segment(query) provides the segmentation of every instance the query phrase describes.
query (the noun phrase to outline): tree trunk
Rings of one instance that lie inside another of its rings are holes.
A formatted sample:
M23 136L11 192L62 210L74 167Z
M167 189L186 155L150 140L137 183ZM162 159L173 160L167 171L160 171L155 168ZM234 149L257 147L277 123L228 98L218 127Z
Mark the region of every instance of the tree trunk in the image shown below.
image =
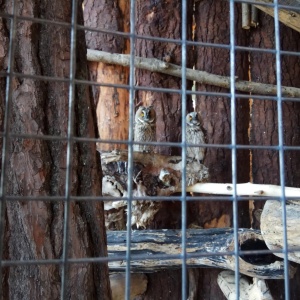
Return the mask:
M274 146L278 145L278 128L277 101L259 99L253 100L251 124L251 145L261 145ZM277 150L252 150L253 183L280 184L279 165L279 155ZM252 81L276 84L276 65L275 54L255 52L250 52L251 70ZM300 102L284 101L282 105L283 115L284 145L289 146L299 145L300 141L299 126ZM260 13L260 25L256 30L251 33L251 46L270 49L275 47L275 42L274 19L264 13ZM295 87L300 87L300 67L299 58L296 56L281 55L282 85L287 85ZM294 150L285 150L284 160L285 170L285 186L299 187L300 177L299 169L300 165L299 152ZM300 34L281 24L280 29L280 38L281 50L300 52ZM271 292L275 299L280 299L284 298L284 281L268 281ZM290 293L291 299L297 299L299 294L299 283L300 271L290 281ZM263 207L265 201L255 201L255 210L259 209ZM253 227L259 228L260 224L256 222Z
M63 251L63 236L66 189L67 155L67 143L66 139L68 128L69 84L59 81L44 81L27 78L14 77L12 89L12 111L9 116L10 130L15 135L30 134L39 136L39 138L14 137L9 140L9 159L7 173L7 185L6 196L29 197L21 201L7 201L4 259L10 260L38 260L61 259ZM70 78L70 29L62 26L50 24L39 24L29 21L18 21L16 37L15 71L20 73L65 78ZM107 255L104 222L103 203L99 202L75 201L70 199L69 205L70 211L69 215L68 258L102 257ZM59 264L28 265L24 264L5 268L3 287L5 299L59 299L61 291L61 269ZM96 152L94 143L82 142L72 142L71 181L68 194L74 196L101 196L101 171L99 158ZM94 264L83 263L68 265L66 279L66 298L94 299L99 298L110 299L110 291L107 264ZM95 137L95 109L91 99L88 86L77 84L75 88L74 107L74 135L80 137ZM72 8L69 1L18 1L16 15L66 22L70 22ZM83 31L77 31L76 58L76 78L87 80L86 51ZM33 199L42 196L60 196L61 200L45 202ZM78 0L78 23L83 25L82 3ZM11 1L4 1L2 8L11 13ZM43 140L44 135L55 137L51 140ZM2 35L0 40L5 40L5 49L9 41ZM5 22L9 31L11 25ZM8 53L4 52L7 60Z
M223 1L213 1L203 0L195 5L195 18L196 22L195 41L227 45L230 43L229 2ZM231 133L230 98L219 95L197 96L196 109L200 114L203 126L206 132L207 144L221 144L225 145L231 143ZM223 227L229 227L233 225L232 220L233 215L231 202L225 201L196 201L191 204L190 210L196 223L204 228ZM220 75L230 76L230 54L228 49L205 46L196 46L196 69ZM210 182L232 182L231 155L231 150L222 148L207 148L204 164L209 168ZM217 284L217 277L218 271L209 269L200 269L198 299L225 299ZM248 145L249 107L248 99L236 99L236 128L237 144ZM250 159L248 150L237 150L237 164L238 168L237 177L238 182L249 182ZM236 52L235 61L235 76L242 80L247 80L248 64L246 52ZM235 22L236 44L241 45L247 45L247 32L241 28L241 4L236 4L235 9ZM249 224L249 209L248 202L240 202L238 209L238 226L248 228ZM216 93L229 93L229 90L212 86L197 84L197 91Z
M97 105L97 121L99 134L102 140L128 140L128 135L129 111L128 106L128 90L124 88L111 87L100 85L93 85L93 92L94 100ZM112 1L96 0L84 0L84 13L85 25L94 28L116 31L129 32L129 0ZM105 84L128 85L128 80L129 68L115 65L111 65L103 63L89 62L89 69L91 80L101 84ZM86 37L87 47L90 49L107 51L111 53L129 53L129 40L122 37L106 33L101 33L90 31L86 31ZM100 143L99 148L102 150L127 149L127 144L116 144Z
M163 1L165 2L150 1L150 2L138 0L136 3L136 33L140 35L170 39L181 39L181 1ZM181 142L181 116L182 108L181 93L156 92L144 90L146 91L136 91L136 105L153 105L156 111L157 118L156 127L156 140L159 142ZM142 39L136 39L136 56L159 59L176 64L181 65L181 45L172 43ZM172 76L166 75L159 73L154 73L144 70L136 69L136 85L139 87L150 87L181 90L181 80ZM172 155L176 155L181 153L180 149L164 146L159 146L156 151L161 154ZM188 67L192 67L193 52L191 46L187 50L187 54ZM191 41L192 23L192 18L188 18L188 36ZM187 1L188 11L188 17L192 12L192 1ZM192 102L188 96L187 111L192 111ZM193 82L187 82L187 86L190 91Z
M181 1L144 1L138 0L136 3L136 31L137 35L165 38L181 39L182 22L181 19ZM157 121L156 124L156 140L159 142L181 142L181 120L182 104L180 92L176 93L166 92L160 92L145 90L136 90L135 100L136 106L143 105L153 105L156 112ZM164 271L148 275L148 288L143 299L181 299L181 271ZM170 63L181 64L181 46L175 43L147 40L145 39L136 39L135 50L136 56L161 59ZM181 228L181 202L163 201L159 210L156 214L151 225L147 227L153 229L166 228ZM182 82L181 79L168 75L137 69L136 72L136 84L138 87L153 88L176 89L180 91ZM165 146L156 146L156 153L168 155L180 155L182 151L178 148ZM188 48L188 66L192 67L192 48ZM191 40L192 24L192 18L188 18L188 35ZM188 96L187 111L192 111L192 101ZM188 11L188 15L192 13L192 1L187 1ZM157 286L162 286L167 287L167 294L165 289L158 289ZM191 90L192 82L187 82L188 89Z

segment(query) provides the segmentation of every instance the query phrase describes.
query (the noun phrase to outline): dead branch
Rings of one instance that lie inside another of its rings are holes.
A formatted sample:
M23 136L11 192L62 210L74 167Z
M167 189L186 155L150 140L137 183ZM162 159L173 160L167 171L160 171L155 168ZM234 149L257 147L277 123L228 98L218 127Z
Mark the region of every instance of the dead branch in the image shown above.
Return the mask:
M153 58L149 58L135 57L135 67L155 72L159 72L177 77L181 77L182 68L178 65L172 64ZM186 71L186 75L187 79L201 83L230 89L230 77L222 76L209 73L204 71L200 71L187 68ZM130 65L130 55L120 54L112 54L107 52L89 49L87 49L87 60L91 61L128 66ZM245 81L241 81L236 79L235 86L238 91L261 95L277 95L277 89L276 85L267 84ZM298 88L282 86L282 95L288 97L300 97L300 89Z
M271 196L280 197L282 194L281 186L262 184L254 184L247 182L249 183L236 184L236 191L238 196ZM233 184L217 183L198 183L194 185L187 187L187 191L191 192L200 193L204 193L224 195L233 195ZM300 197L300 189L291 187L285 187L285 197Z
M131 240L131 250L132 252L130 266L132 272L152 272L164 269L177 268L182 268L182 259L178 258L161 259L155 258L155 254L175 255L180 255L182 251L182 232L179 230L165 230L144 230L132 231ZM234 232L233 228L215 228L211 229L188 229L186 236L186 252L193 256L187 258L186 262L188 267L199 267L207 266L235 270L235 257L227 254L234 251ZM239 256L239 269L241 273L252 277L280 279L284 277L284 263L271 253L244 254ZM126 270L126 231L107 231L108 249L108 256L114 260L109 263L109 268L111 272L118 272ZM238 229L239 246L241 250L263 249L267 250L267 248L259 231L250 229ZM289 273L292 278L295 272L295 268L290 266Z

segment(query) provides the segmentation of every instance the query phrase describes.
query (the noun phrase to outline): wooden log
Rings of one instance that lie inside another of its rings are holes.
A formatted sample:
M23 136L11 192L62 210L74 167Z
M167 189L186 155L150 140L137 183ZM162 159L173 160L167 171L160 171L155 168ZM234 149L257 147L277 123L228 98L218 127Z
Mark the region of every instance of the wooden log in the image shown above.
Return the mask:
M131 241L131 261L130 263L132 272L152 272L164 269L169 269L180 268L182 265L182 259L178 258L162 259L155 259L155 255L167 255L180 256L182 249L181 230L165 230L151 230L133 231ZM235 270L235 257L227 253L234 251L234 230L231 228L215 228L203 230L188 229L186 238L188 258L186 262L189 267L201 267L206 266L217 268L222 268L231 270ZM240 273L250 276L264 279L268 278L277 279L282 279L284 276L284 269L283 262L271 253L258 254L257 252L254 254L245 254L239 256ZM108 243L108 255L113 261L109 262L110 271L116 271L121 272L126 270L126 231L107 231ZM240 249L244 251L256 250L268 250L259 231L250 229L239 229L238 232ZM290 266L289 273L292 278L295 272L295 268Z
M271 250L281 250L284 248L283 233L284 228L283 224L282 213L282 206L280 201L274 200L267 200L262 212L261 217L261 232L267 246ZM300 205L299 201L286 201L286 215L287 221L286 228L287 232L288 252L288 259L296 263L300 263L300 233L299 229L300 211ZM278 253L278 251L275 255L282 258L284 257L283 253ZM292 248L296 248L299 250L294 252Z

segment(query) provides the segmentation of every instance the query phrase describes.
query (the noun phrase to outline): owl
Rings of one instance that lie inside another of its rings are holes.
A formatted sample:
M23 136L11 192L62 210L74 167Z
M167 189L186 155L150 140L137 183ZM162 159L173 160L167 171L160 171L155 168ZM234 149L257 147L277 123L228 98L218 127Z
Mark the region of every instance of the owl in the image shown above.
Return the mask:
M205 137L203 132L200 126L200 123L197 112L192 112L187 114L186 119L186 142L189 144L204 144L205 142ZM194 159L200 162L204 159L204 154L205 148L199 147L187 147L187 157Z
M156 141L156 114L154 108L151 106L146 107L144 106L140 106L135 115L134 132L134 141L141 142L151 142ZM154 146L150 145L134 145L133 148L134 151L145 152L151 152L154 150Z

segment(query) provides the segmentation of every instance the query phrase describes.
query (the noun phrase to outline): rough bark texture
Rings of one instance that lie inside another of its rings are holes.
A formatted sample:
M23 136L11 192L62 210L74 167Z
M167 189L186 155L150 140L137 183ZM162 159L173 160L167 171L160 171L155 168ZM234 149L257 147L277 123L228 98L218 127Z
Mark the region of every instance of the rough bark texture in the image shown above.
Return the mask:
M182 247L181 230L145 230L141 231L137 230L132 232L131 239L132 258L131 267L132 272L149 272L172 268L180 268L183 260L177 259L160 260L159 258L155 260L150 258L157 254L161 254L173 256L181 252ZM236 260L233 256L220 254L234 250L234 228L213 228L211 229L188 229L186 236L186 250L188 254L192 254L193 258L187 258L186 263L188 267L205 266L235 270ZM240 273L253 277L264 278L273 278L282 279L284 276L284 264L282 260L273 254L256 254L252 255L242 255L238 258ZM109 257L119 259L109 262L109 269L112 271L126 271L126 264L123 259L126 255L126 231L107 231L108 243L108 251ZM240 250L247 251L255 249L264 250L268 249L261 233L257 230L240 228L238 231L238 242ZM295 274L296 268L291 266L288 273L291 277ZM211 253L220 253L211 257ZM295 210L289 210L293 213L299 211ZM139 259L144 256L147 259Z
M256 145L278 145L278 131L277 102L268 100L259 99L253 101L251 124L251 144ZM253 158L252 162L253 168L253 183L280 184L279 165L279 158L278 151L274 150L252 150ZM271 54L255 52L250 52L252 80L258 82L276 83L276 65L275 54ZM300 103L291 101L285 101L282 106L283 110L283 118L284 144L290 146L295 145L299 145L300 141L299 129L300 125L299 117L300 111ZM274 19L262 13L260 15L260 27L251 33L251 46L255 47L275 49ZM296 87L300 87L300 59L296 56L281 55L282 85L288 85ZM299 169L300 165L299 151L293 151L289 150L285 152L285 174L286 186L299 187L300 177ZM300 48L300 34L281 24L280 29L280 42L282 50L299 52ZM275 299L280 299L284 298L284 291L283 282L277 282L269 281L271 292ZM299 282L300 272L298 271L295 276L290 282L291 299L297 299L299 292L299 285L295 282ZM255 201L255 209L263 208L264 202L260 201ZM259 228L259 222L253 225Z
M169 0L167 1L144 1L138 0L136 3L136 33L140 35L155 37L174 39L181 39L181 2ZM156 138L158 142L176 142L181 141L181 114L182 108L181 95L178 93L155 92L151 91L136 91L136 105L142 104L145 105L153 105L156 111L157 119ZM136 44L136 56L161 59L179 65L181 64L181 45L168 42L153 41L142 39L137 39ZM181 80L170 76L138 69L136 72L136 86L174 89L181 90ZM181 150L165 146L157 147L158 153L175 155L180 154ZM188 67L192 67L192 48L189 48L187 57L188 63ZM192 18L188 18L188 36L191 41L191 25ZM187 1L188 11L188 15L192 13L192 1ZM191 99L188 99L187 110L188 112L192 110L192 104ZM187 83L189 91L191 88L191 81Z
M97 117L98 129L101 139L110 140L128 140L128 134L129 111L128 106L128 90L123 88L99 86L93 85L93 92L94 100L97 105ZM84 0L84 13L85 25L94 28L116 31L129 32L129 1L125 0L114 1L94 0ZM101 84L113 84L124 85L128 84L128 77L129 69L125 67L100 63L89 62L89 68L91 80ZM90 31L86 31L86 35L87 47L90 49L107 51L113 53L129 53L129 42L125 38L107 33L102 33ZM126 149L128 145L100 143L100 150Z
M231 144L230 98L217 95L212 96L197 96L196 110L200 112L204 128L206 131L207 143L216 144ZM200 21L196 23L196 40L199 41L221 44L229 44L229 3L221 1L201 1L196 8L196 15L195 19ZM230 75L229 65L230 57L228 49L208 47L196 47L197 59L197 69L214 73L220 75ZM205 157L204 163L209 169L212 182L232 182L231 159L231 150L220 148L208 148ZM248 145L249 107L248 99L236 99L236 120L237 124L236 131L238 144ZM249 150L237 150L238 182L245 182L249 181ZM247 54L243 52L236 52L235 65L236 63L236 75L241 79L247 79L248 65L247 58ZM240 10L240 6L236 6L235 22L236 26L236 43L239 45L246 45L247 41L247 34L241 29ZM229 215L227 226L231 225L231 219L232 211L230 203L211 203L214 214ZM197 90L215 93L229 93L229 90L217 88L218 87L198 85ZM248 226L245 214L245 206L243 203L240 208L239 226ZM208 210L201 216L209 218ZM211 215L212 219L215 217Z
M136 3L136 31L137 35L165 38L181 39L181 2L169 0L165 1L144 1L138 0ZM136 91L135 100L136 106L141 105L153 105L156 111L157 120L156 125L156 140L159 142L176 142L181 141L181 121L182 103L180 93L156 92L144 90L146 91ZM181 272L173 271L168 271L155 274L149 274L148 279L148 288L144 299L181 299ZM181 65L181 45L168 42L153 41L142 39L137 39L135 46L135 54L142 57L162 59L169 62ZM149 87L173 89L181 90L181 79L167 75L151 72L144 70L136 70L136 85L139 87ZM181 204L178 202L163 202L161 208L155 216L153 222L148 228L180 228L181 224L180 211ZM181 155L181 149L164 146L157 146L156 152L167 155ZM188 18L188 34L191 40L192 18ZM191 67L192 49L188 49L188 66ZM188 15L192 13L192 1L187 1L188 11ZM192 103L189 97L187 107L187 111L192 111ZM168 292L163 288L158 290L157 286L168 287ZM187 82L188 89L191 89L191 82Z
M230 41L229 2L223 1L211 1L205 0L196 4L195 11L196 28L195 35L196 41L228 45ZM207 139L207 143L214 144L231 144L231 133L230 98L218 95L206 96L197 96L196 109L200 114ZM193 214L194 222L205 228L232 226L232 203L227 201L200 201L192 203L190 209ZM197 46L195 50L196 58L196 69L220 75L230 76L230 56L229 49ZM231 150L222 148L207 148L204 164L209 168L211 182L232 182L231 157ZM199 299L225 299L217 285L216 274L215 270L200 269L198 295ZM238 144L248 144L249 106L247 99L236 99L236 132ZM249 182L250 163L248 150L237 150L238 182ZM235 62L236 66L235 72L239 79L248 80L248 67L247 54L243 52L236 52ZM247 45L247 32L241 29L241 5L235 5L235 20L236 44L241 45ZM238 227L249 227L248 202L239 203L238 216ZM215 93L229 93L229 90L212 86L197 84L197 90Z
M4 257L11 260L61 259L63 248L64 201L49 202L39 201L8 201L7 205L5 242L6 246ZM67 142L62 140L47 141L42 139L18 138L11 138L7 176L7 195L32 197L41 196L65 196ZM12 133L17 134L49 135L59 137L67 137L69 84L56 81L49 82L15 77L13 86L12 111L10 118L10 128ZM42 25L26 21L19 21L17 26L15 64L15 71L20 73L68 78L70 70L70 30L64 27L50 24ZM104 226L103 202L80 202L70 201L68 252L68 258L97 257L107 256ZM59 299L61 290L61 274L59 265L21 265L5 269L4 299ZM99 159L93 143L78 143L73 144L70 194L76 196L95 196L101 194L101 172ZM67 273L67 298L93 299L97 298L110 299L110 291L108 277L108 269L106 264L82 264L69 265ZM90 96L89 88L85 85L77 85L75 89L74 108L74 136L95 137L95 109ZM18 1L16 15L67 22L71 22L71 4L67 1ZM83 31L77 31L77 44L76 79L87 79L86 50ZM83 24L81 1L78 1L78 23ZM0 10L10 11L11 1L4 1ZM10 28L7 22L6 29L8 33ZM7 60L7 52L3 56Z

